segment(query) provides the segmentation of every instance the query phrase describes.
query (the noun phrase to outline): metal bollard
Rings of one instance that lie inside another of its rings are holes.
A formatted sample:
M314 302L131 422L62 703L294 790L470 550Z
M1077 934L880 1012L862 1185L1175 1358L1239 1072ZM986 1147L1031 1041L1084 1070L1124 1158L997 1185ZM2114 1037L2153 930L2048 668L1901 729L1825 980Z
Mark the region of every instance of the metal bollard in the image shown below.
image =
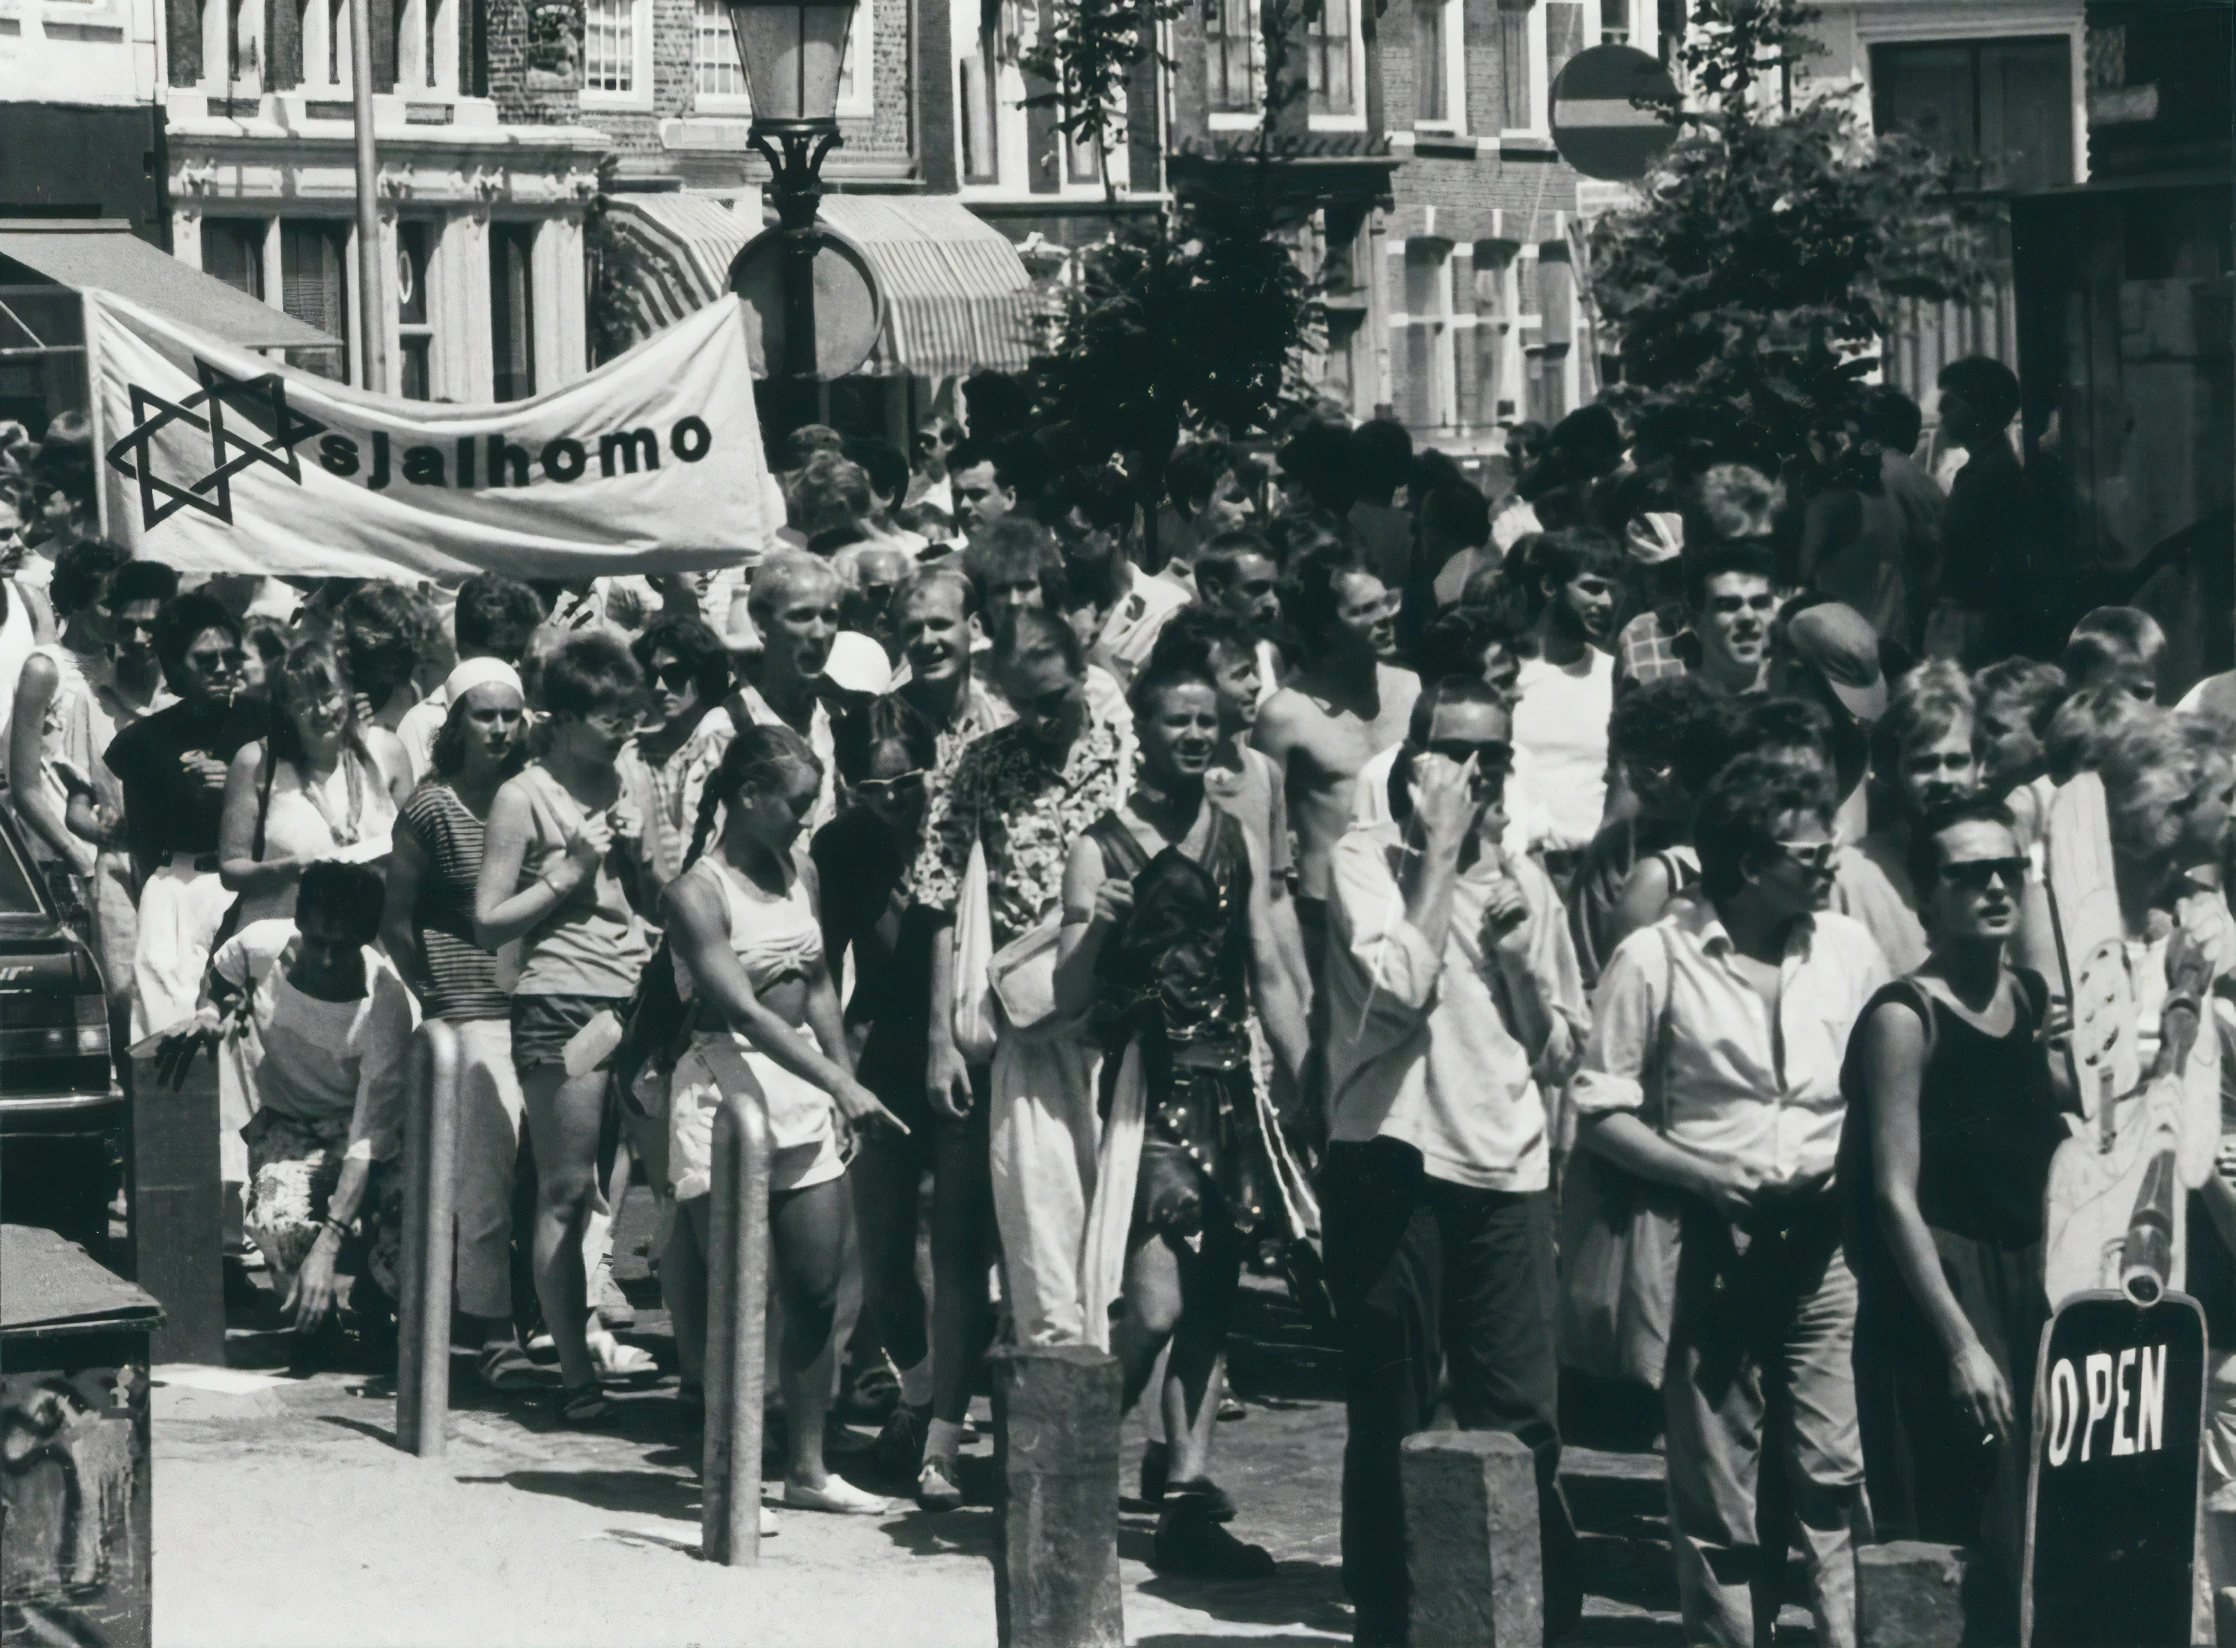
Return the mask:
M448 1022L428 1020L415 1036L408 1069L404 1153L404 1225L401 1238L397 1404L397 1445L423 1458L441 1458L446 1446L454 1253L460 1058L457 1032Z
M759 1564L761 1466L769 1263L770 1137L764 1098L756 1088L725 1093L714 1127L710 1232L702 1485L702 1553L705 1559L733 1567Z

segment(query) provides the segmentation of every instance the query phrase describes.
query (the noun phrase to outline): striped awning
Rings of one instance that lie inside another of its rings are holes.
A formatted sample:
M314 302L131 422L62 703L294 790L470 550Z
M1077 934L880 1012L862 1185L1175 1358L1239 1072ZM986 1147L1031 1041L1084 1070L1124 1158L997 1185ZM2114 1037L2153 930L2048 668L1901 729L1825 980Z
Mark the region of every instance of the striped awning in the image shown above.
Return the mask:
M883 326L870 358L861 369L865 375L946 377L985 368L1021 370L1033 351L1036 303L1029 274L1011 241L953 199L828 194L821 200L820 220L860 248L876 276L883 301ZM729 266L736 253L764 227L711 197L682 195L613 196L615 219L639 249L636 288L640 325L647 334L704 305L726 290Z

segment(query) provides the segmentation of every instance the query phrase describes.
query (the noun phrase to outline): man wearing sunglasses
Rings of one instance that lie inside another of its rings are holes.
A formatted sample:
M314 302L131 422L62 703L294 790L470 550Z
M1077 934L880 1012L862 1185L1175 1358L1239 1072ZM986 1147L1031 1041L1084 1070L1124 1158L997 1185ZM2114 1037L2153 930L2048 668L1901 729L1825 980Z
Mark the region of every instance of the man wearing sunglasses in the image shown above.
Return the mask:
M213 937L234 898L218 877L219 823L231 757L267 730L264 708L241 697L245 656L238 622L222 604L201 593L187 593L167 602L156 615L152 646L178 702L117 733L103 759L123 786L125 831L140 889L133 975L132 1039L136 1042L194 1015Z
M1402 1439L1431 1424L1445 1371L1461 1427L1511 1431L1532 1448L1538 1477L1548 1640L1574 1620L1582 1604L1573 1527L1557 1481L1556 1367L1549 1309L1555 1272L1546 1092L1566 1075L1589 1017L1564 912L1542 867L1500 847L1512 746L1507 702L1478 675L1452 675L1423 690L1412 708L1406 741L1388 780L1391 817L1353 827L1334 848L1325 983L1329 1143L1321 1182L1327 1273L1345 1349L1348 1423L1343 1490L1343 1575L1364 1644L1405 1641L1408 1589L1399 1478Z
M1599 985L1589 1046L1568 1095L1584 1119L1578 1143L1626 1174L1678 1191L1684 1214L1663 1389L1672 1541L1688 1642L1747 1648L1779 1606L1791 1521L1800 1523L1819 1644L1850 1648L1857 1642L1855 1537L1863 1477L1851 1361L1858 1299L1831 1180L1846 1109L1840 1077L1850 1030L1889 972L1877 944L1862 924L1828 910L1835 879L1832 790L1822 770L1751 754L1732 763L1708 786L1695 818L1700 893L1619 944Z

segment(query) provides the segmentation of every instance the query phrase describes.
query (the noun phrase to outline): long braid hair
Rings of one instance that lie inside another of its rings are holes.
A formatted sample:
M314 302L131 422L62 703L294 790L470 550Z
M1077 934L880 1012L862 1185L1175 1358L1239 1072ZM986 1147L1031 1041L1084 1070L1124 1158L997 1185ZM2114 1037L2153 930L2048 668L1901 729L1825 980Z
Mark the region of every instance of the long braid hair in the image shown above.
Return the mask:
M705 785L684 869L698 861L713 836L716 818L727 805L748 792L759 792L803 770L820 784L824 767L805 738L787 726L748 724L738 730Z

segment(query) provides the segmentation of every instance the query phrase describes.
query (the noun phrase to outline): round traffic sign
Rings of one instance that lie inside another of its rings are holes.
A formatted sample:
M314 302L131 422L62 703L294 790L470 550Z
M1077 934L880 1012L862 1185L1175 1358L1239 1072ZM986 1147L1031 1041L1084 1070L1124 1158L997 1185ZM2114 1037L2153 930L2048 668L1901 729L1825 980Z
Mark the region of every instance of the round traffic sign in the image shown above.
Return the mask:
M1631 46L1604 45L1581 52L1564 67L1552 90L1551 126L1557 151L1580 173L1603 181L1637 181L1672 143L1679 129L1656 108L1638 106L1642 102L1674 108L1678 101L1677 87L1659 60Z
M851 374L869 358L882 326L881 296L870 263L857 245L825 224L817 224L820 244L813 262L815 376L828 381ZM783 229L769 228L744 246L730 265L730 288L747 302L749 358L755 377L768 377L786 362L786 286L790 253Z

